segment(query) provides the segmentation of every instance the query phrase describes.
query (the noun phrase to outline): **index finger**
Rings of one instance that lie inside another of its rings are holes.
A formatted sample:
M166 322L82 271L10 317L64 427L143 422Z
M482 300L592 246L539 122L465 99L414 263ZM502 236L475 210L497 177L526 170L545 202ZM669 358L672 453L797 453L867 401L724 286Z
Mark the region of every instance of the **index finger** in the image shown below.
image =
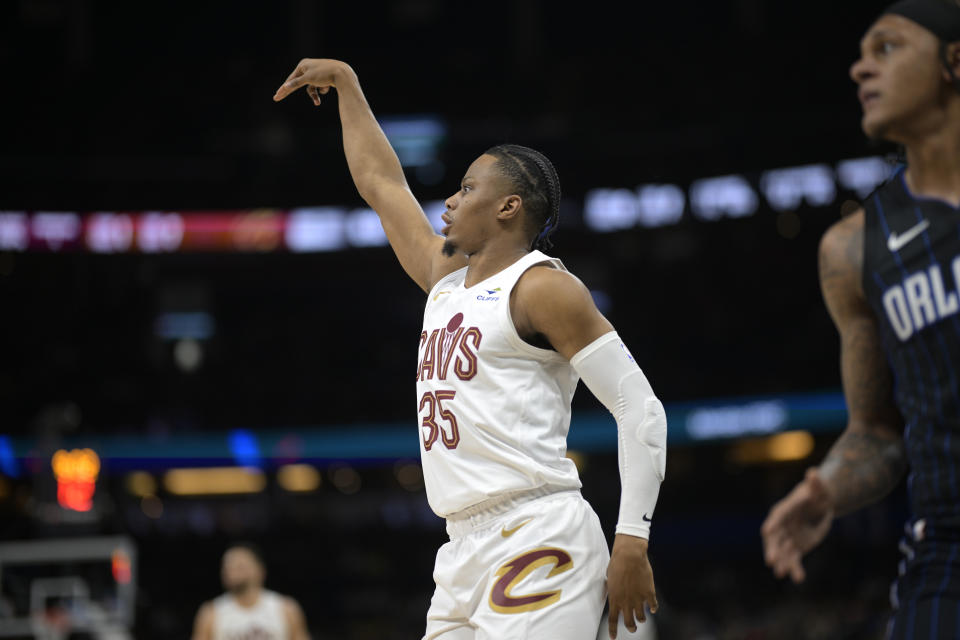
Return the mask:
M786 546L790 539L788 532L781 529L770 533L763 538L763 553L765 562L768 566L772 566L784 555Z
M305 75L299 64L281 86L277 90L274 97L275 102L283 99L302 86L306 85Z
M761 535L769 535L782 526L789 516L794 506L794 501L791 500L791 496L788 496L774 504L761 526Z

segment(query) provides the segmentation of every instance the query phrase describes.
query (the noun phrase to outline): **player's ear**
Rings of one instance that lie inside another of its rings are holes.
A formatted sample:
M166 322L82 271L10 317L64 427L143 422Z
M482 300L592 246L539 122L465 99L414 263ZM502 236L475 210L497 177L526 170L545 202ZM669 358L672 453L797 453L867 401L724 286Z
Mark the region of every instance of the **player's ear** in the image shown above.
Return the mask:
M957 81L956 78L960 78L960 42L955 42L946 45L943 51L943 63L950 68L943 68L943 75L945 80L956 85ZM952 71L952 78L950 72L950 71Z
M519 214L520 209L522 205L522 198L518 195L511 195L504 198L501 202L497 216L498 220L504 221L516 218Z

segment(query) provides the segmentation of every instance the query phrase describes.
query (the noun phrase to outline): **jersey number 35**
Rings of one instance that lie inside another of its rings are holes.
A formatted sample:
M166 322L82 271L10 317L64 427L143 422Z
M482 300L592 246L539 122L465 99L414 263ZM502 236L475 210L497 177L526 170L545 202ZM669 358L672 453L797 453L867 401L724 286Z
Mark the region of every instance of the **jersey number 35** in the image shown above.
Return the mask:
M448 449L455 449L459 443L460 437L457 420L453 413L448 409L444 408L442 402L446 400L451 400L455 398L456 392L452 390L439 390L435 392L426 391L422 396L419 405L419 411L427 410L427 414L422 420L421 427L427 427L430 431L422 431L425 451L430 451L438 439L442 439L444 446ZM443 428L436 422L438 415L440 419L446 422L448 428Z

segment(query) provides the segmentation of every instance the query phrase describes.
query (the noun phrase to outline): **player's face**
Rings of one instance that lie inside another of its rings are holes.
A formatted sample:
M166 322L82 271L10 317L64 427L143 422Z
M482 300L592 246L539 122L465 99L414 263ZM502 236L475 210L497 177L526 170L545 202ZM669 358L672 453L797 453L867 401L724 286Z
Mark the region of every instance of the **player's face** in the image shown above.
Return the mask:
M926 114L938 104L944 90L943 70L939 61L939 42L933 34L908 19L895 15L884 15L872 26L861 42L861 56L850 69L851 78L859 85L859 96L863 109L862 127L868 136L900 142L923 121Z
M445 201L447 211L442 215L446 226L440 231L445 236L444 253L451 256L457 253L471 255L483 246L484 242L497 231L497 214L504 201L504 184L505 180L495 167L497 160L494 156L484 154L474 161L467 170L461 182L460 189Z
M241 548L227 550L223 558L222 567L222 582L225 589L230 592L241 592L254 586L261 586L264 576L262 567L259 561L249 550Z

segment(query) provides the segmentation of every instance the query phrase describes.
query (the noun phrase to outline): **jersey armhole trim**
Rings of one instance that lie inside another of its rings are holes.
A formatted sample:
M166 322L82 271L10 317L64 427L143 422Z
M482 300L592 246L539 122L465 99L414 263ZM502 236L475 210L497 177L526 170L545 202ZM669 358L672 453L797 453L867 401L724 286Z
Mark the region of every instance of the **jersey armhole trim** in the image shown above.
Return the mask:
M863 252L861 257L860 274L860 284L865 302L872 307L870 292L878 287L875 274L876 266L878 260L882 262L884 254L878 255L872 248L880 247L881 252L886 251L888 237L883 228L879 208L883 206L879 203L881 188L889 186L889 182L879 189L862 204L863 216L863 226L862 230Z
M860 285L863 292L863 296L869 306L869 287L873 284L869 280L868 255L870 235L869 231L870 227L871 212L865 202L862 206L863 212L863 227L862 231L863 253L861 258L860 273Z
M550 264L561 271L568 272L560 260L541 254L542 258L525 266L514 282L506 297L503 311L500 315L501 328L513 346L522 352L533 357L538 360L545 361L568 362L565 358L555 350L539 348L524 341L517 331L513 320L510 308L510 300L514 289L522 276L531 268L545 264Z

